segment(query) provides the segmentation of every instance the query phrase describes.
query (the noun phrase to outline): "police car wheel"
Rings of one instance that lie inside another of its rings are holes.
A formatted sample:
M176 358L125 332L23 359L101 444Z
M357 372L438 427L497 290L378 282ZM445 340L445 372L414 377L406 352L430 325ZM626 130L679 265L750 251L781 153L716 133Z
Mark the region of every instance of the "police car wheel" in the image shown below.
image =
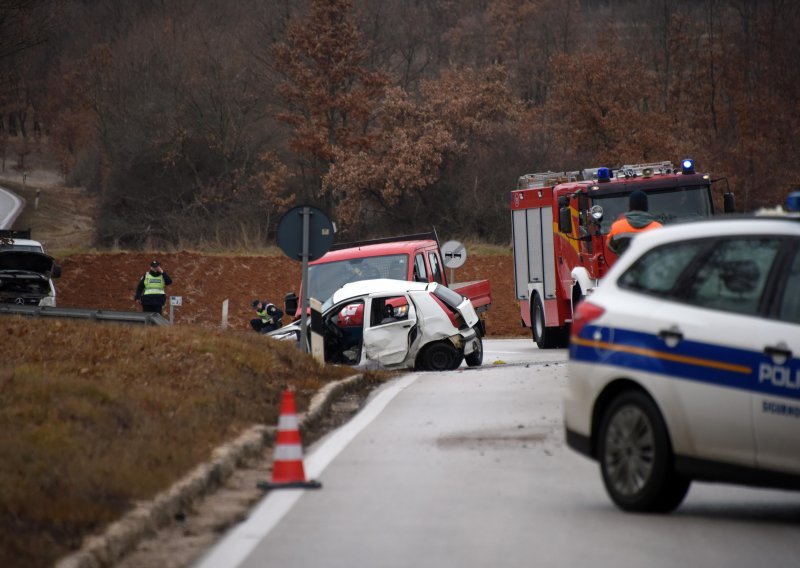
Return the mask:
M419 367L424 370L439 371L451 370L458 355L456 348L450 342L438 342L432 344L425 348L421 355Z
M646 512L670 512L679 506L688 491L690 481L677 475L673 469L673 458L668 433L660 413L650 398L641 391L629 390L614 399L603 416L599 432L599 447L598 458L603 479L607 492L616 505L625 511Z

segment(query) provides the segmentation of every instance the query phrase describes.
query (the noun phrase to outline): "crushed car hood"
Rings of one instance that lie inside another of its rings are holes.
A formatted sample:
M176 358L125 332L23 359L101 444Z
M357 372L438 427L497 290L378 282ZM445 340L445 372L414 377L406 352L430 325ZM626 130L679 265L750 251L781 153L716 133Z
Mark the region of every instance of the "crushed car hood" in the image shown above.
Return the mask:
M0 251L0 272L7 271L21 271L35 273L50 277L55 266L55 260L48 255L36 252L7 250L8 251Z

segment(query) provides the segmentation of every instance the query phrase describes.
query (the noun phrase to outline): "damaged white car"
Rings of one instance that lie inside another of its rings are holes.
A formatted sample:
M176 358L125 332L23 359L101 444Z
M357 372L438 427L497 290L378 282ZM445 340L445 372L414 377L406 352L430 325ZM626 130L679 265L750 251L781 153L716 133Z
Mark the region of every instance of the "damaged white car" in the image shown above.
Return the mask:
M60 276L61 270L53 258L44 253L41 243L28 239L11 239L7 238L0 243L0 303L10 303L27 306L43 306L52 307L56 306L56 290L52 279Z
M469 299L438 283L421 283L383 279L375 279L349 283L338 289L322 307L322 329L326 361L365 367L375 366L388 369L407 368L436 371L455 369L464 361L470 366L480 366L483 359L483 347L478 325L479 319ZM300 333L300 321L266 334L277 339L298 340Z

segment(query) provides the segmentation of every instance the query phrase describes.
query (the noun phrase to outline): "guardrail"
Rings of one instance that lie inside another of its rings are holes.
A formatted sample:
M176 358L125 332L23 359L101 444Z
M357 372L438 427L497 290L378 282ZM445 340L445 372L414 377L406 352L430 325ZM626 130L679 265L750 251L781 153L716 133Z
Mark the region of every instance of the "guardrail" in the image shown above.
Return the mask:
M161 315L156 313L115 311L96 309L74 308L28 306L13 304L0 304L0 314L19 315L30 317L61 318L68 318L115 322L129 324L168 326L170 322Z

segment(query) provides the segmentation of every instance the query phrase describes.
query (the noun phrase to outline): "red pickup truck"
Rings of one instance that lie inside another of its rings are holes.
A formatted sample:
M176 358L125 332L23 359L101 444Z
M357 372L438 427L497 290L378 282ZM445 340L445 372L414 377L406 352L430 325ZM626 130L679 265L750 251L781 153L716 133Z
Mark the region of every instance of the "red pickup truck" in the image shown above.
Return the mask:
M481 334L485 335L485 322L482 315L491 305L491 286L488 279L462 283L448 283L437 238L435 232L333 245L332 249L320 259L309 264L309 284L308 297L317 299L323 302L345 283L380 278L422 282L435 282L440 283L470 299L476 312L481 318L479 326ZM285 298L286 313L301 317L296 294L290 293Z

